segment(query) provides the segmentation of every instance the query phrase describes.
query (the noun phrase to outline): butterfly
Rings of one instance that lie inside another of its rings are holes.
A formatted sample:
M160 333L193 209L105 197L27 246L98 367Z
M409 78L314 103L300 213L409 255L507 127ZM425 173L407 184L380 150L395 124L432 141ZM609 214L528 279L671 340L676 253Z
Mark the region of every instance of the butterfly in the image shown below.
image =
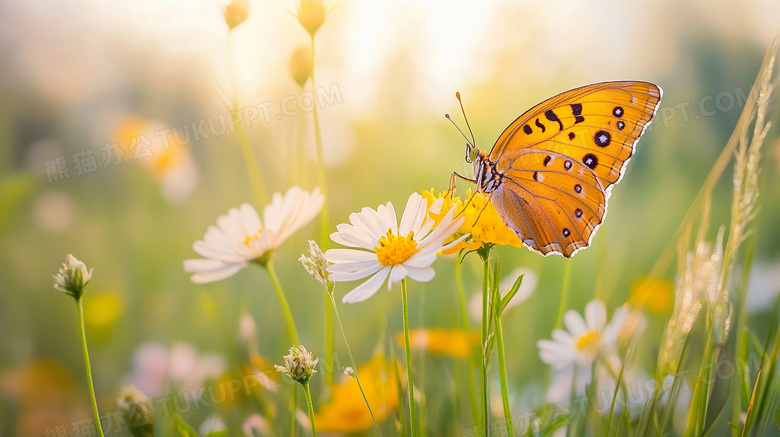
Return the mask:
M498 138L489 153L477 148L472 142L467 144L466 162L473 163L474 179L469 179L456 173L452 175L476 184L477 191L486 194L500 217L520 238L527 247L544 256L556 254L569 258L589 245L606 216L608 202L613 186L621 180L638 141L655 115L662 97L661 87L647 82L617 81L591 84L564 92L546 100L530 109L513 121Z

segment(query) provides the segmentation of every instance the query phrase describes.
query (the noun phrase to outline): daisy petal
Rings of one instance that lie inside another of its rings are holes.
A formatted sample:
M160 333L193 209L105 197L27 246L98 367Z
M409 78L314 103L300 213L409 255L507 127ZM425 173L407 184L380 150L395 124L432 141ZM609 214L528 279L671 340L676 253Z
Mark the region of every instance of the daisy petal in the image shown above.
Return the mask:
M572 310L568 310L564 315L563 320L564 324L571 335L575 337L578 337L584 334L588 331L588 327L580 314Z
M399 282L407 276L407 269L401 264L392 266L390 271L388 283L388 291L391 290L392 285Z
M585 312L585 320L588 328L591 330L601 331L605 327L607 317L605 305L601 300L593 300L586 305Z
M435 275L435 270L430 267L421 268L413 267L403 264L406 266L408 277L418 282L427 282L431 280Z
M384 267L372 277L345 295L341 302L346 303L354 303L366 300L375 294L379 289L387 277L390 271L390 267Z

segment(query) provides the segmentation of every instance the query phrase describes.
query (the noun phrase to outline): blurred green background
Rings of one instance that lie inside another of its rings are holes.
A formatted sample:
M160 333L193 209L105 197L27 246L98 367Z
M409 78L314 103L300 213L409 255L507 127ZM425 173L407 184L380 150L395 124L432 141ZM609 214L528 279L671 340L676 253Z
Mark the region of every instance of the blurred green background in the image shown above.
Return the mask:
M114 142L126 153L131 136L215 120L229 111L228 44L232 44L241 105L268 107L270 120L261 117L247 130L268 188L282 193L295 182L310 190L316 181L311 110L288 72L290 55L309 39L291 14L297 5L291 0L251 0L250 18L229 36L218 2L170 0L129 2L3 2L0 6L0 345L0 435L42 435L47 427L70 422L90 415L73 301L51 288L52 278L68 252L95 268L85 301L94 378L101 409L113 409L113 398L132 368L132 353L144 342L188 342L201 353L222 354L227 367L235 366L243 346L238 334L240 309L246 306L257 324L260 354L278 363L289 346L279 305L265 271L251 267L222 282L192 285L181 261L196 256L191 246L219 216L244 202L255 203L235 133L215 134L164 150L155 139L155 156L104 165L103 147ZM610 311L627 301L633 284L648 273L667 247L734 126L769 42L779 29L780 3L770 0L623 2L442 2L333 0L317 38L316 81L333 99L320 109L332 225L347 221L348 213L390 201L400 209L411 192L446 188L451 173L471 174L460 135L443 117L446 112L461 120L454 92L461 92L478 147L488 148L513 118L547 97L576 86L608 80L646 80L659 84L665 92L656 120L641 141L623 181L613 192L607 221L590 248L569 261L556 257L543 258L525 249L498 248L504 273L521 266L533 271L539 282L532 297L509 315L505 324L510 385L517 393L543 382L548 369L538 358L536 340L549 337L557 313L563 266L573 263L570 308L579 311L596 295L606 299ZM761 209L756 231L756 262L751 276L749 309L759 327L780 283L779 118L775 110L763 161ZM281 246L276 262L305 346L322 354L325 298L318 284L307 276L296 259L319 234L317 219ZM340 309L358 362L366 362L387 333L400 332L400 295L395 291ZM410 285L412 327L454 327L458 321L452 259L439 259L434 282ZM729 168L715 190L711 237L728 221L731 198ZM252 410L252 404L194 412L187 417L196 425L208 414L220 412L234 431ZM429 374L441 373L428 396L449 396L444 383L459 385L445 359L428 360ZM651 364L668 316L650 316L643 356ZM439 406L429 409L429 423L447 423L454 431L470 425L468 416ZM97 159L97 171L79 175L71 155L90 148ZM467 291L479 290L479 261L473 255L463 264ZM46 162L64 156L70 177L57 181ZM299 140L305 145L307 161L301 165L294 157ZM662 277L674 280L674 262ZM340 299L349 284L336 287Z

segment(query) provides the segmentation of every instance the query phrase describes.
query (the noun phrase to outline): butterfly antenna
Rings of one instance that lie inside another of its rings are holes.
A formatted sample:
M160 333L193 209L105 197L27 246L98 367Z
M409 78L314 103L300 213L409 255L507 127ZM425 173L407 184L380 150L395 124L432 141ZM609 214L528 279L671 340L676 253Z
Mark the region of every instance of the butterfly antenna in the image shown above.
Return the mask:
M473 147L473 144L468 138L457 124L452 119L448 113L444 115L456 128L459 131L470 146Z
M475 139L474 135L467 118L462 102L461 97L459 92L456 92L456 97L459 102L466 124L471 136L472 140L471 142L472 146L475 146Z

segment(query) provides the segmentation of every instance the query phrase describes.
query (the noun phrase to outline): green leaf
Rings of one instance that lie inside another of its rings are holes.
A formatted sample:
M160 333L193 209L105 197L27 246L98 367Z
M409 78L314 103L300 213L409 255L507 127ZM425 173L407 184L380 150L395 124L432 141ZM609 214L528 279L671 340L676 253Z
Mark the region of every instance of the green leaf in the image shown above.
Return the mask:
M516 280L513 285L513 286L505 296L501 300L499 311L499 315L501 314L513 297L518 291L520 286L522 283L524 275L520 275Z
M541 434L544 437L550 436L557 430L569 422L570 414L562 414L562 415L555 418L551 421L542 429Z
M736 360L736 364L741 367L738 370L738 375L741 375L740 392L742 403L741 405L747 406L749 402L751 385L750 369L748 363L748 359L750 352L750 332L746 327L742 333L741 343L742 349L738 351L738 355L741 359Z
M723 362L732 363L736 360L730 354L730 348L726 346L721 346L716 358L712 364L716 367L714 372L715 378L712 388L709 401L707 406L705 423L702 431L702 435L706 434L717 421L725 407L731 390L731 383L730 378L724 378L718 377L718 371L717 364Z
M174 413L174 419L176 431L179 437L199 437L197 432L193 428L188 425L178 413Z
M227 429L224 430L211 432L207 434L203 437L225 437L229 436L229 433Z

